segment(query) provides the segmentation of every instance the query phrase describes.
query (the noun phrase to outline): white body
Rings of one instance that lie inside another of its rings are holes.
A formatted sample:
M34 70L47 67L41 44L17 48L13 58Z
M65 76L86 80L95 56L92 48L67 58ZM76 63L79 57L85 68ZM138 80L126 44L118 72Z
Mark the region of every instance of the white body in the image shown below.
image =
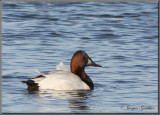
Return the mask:
M45 74L41 74L46 77L36 78L31 79L36 83L38 83L39 89L46 89L63 90L88 90L90 89L88 85L79 78L80 77L70 72L65 66L62 62L57 66L57 70L55 71L50 72Z

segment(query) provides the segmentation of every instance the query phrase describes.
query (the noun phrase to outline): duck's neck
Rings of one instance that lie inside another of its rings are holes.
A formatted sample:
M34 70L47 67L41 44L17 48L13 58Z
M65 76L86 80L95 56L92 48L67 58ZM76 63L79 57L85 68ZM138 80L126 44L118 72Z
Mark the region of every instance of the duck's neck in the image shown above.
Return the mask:
M89 76L88 77L84 70L85 69L80 67L74 68L71 66L71 72L75 74L80 77L82 81L86 83L90 88L90 89L94 89L94 85L92 81Z

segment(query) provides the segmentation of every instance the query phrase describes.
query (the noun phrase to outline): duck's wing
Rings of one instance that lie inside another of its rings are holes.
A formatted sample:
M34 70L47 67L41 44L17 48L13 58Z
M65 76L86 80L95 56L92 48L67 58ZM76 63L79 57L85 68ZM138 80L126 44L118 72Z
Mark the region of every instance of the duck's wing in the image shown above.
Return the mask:
M56 70L56 71L49 73L45 75L45 79L42 80L38 82L35 81L35 83L38 83L39 88L42 89L47 89L62 90L74 90L85 89L89 89L89 86L81 80L78 76L74 74L69 71Z
M56 66L56 69L59 70L65 71L69 71L66 66L65 66L63 62L60 62L59 65Z

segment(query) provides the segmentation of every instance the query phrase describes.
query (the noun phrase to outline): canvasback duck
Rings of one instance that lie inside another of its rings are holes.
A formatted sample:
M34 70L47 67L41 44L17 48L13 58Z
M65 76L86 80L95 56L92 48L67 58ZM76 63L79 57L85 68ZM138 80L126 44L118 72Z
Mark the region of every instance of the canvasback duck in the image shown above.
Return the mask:
M88 66L103 67L93 62L91 58L88 56L86 52L80 50L76 52L75 53L72 57L70 65L70 69L71 71L68 70L62 62L58 65L55 71L52 71L48 73L43 73L45 74L38 72L41 74L33 78L28 80L29 81L22 81L22 82L27 84L28 86L28 90L48 89L61 90L87 90L94 89L94 85L92 81L88 75L86 74L84 70L86 66Z

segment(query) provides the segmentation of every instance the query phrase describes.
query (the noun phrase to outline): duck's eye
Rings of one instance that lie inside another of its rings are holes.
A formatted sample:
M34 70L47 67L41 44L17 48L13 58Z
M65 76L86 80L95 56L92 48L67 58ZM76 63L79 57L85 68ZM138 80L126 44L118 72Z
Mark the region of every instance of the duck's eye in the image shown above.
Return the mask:
M85 57L81 56L81 60L82 59Z

